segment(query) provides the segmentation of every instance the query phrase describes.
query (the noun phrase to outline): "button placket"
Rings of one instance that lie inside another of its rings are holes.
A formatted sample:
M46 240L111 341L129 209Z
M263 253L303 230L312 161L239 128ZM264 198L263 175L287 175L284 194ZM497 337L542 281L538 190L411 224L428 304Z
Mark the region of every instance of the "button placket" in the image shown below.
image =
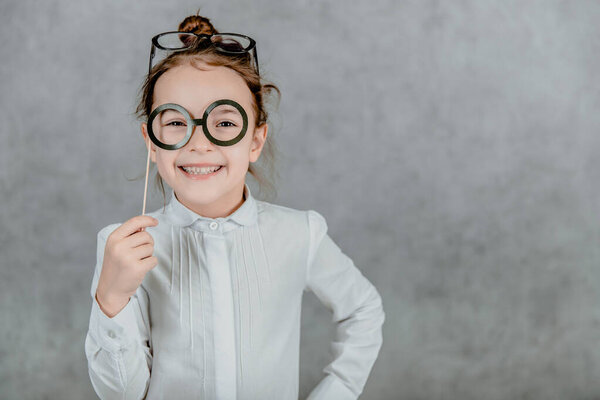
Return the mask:
M236 354L234 313L232 280L230 273L230 261L227 255L227 242L224 236L215 232L215 234L208 233L205 241L206 259L206 264L211 290L214 323L213 330L213 340L215 351L219 356L215 359L214 372L215 389L217 398L222 399L236 399ZM212 225L216 223L216 228L225 227L214 220L208 227L212 230Z

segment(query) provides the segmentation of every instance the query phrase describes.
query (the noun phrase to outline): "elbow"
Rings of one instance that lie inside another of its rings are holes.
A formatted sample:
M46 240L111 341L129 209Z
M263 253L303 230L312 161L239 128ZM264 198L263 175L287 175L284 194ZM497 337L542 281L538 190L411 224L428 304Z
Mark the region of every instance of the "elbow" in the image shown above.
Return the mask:
M375 341L380 348L383 341L383 326L386 317L383 305L383 301L381 296L373 285L372 289L363 307L364 313L369 322L370 327L369 328Z
M382 327L386 316L383 307L382 299L375 287L371 285L366 295L363 299L352 312L348 312L344 317L338 318L334 318L334 321L350 335L365 334L377 340L381 345L382 339Z
M383 301L381 296L375 287L371 285L371 289L366 299L361 308L367 310L370 317L374 326L381 328L385 320L385 313L383 307Z
M91 383L94 390L100 399L121 398L124 393L124 389L120 382L116 381L112 376L108 376L104 374L92 367L88 367L88 371Z
M379 304L378 308L380 316L380 326L383 326L384 321L385 323L385 318L386 316L383 308L383 304L381 296L380 297L379 292L377 295L379 299Z
M373 313L373 325L374 329L378 330L377 336L379 341L380 347L384 339L383 338L382 332L384 321L385 323L386 316L385 312L383 308L383 302L381 296L375 288L373 288L374 290L373 310L372 315Z
M143 355L132 360L124 360L120 357L116 357L109 352L101 348L93 338L88 334L85 341L85 350L88 363L88 374L94 390L100 399L113 399L138 400L145 397L149 386L149 380L150 376L149 369L146 363L146 356Z

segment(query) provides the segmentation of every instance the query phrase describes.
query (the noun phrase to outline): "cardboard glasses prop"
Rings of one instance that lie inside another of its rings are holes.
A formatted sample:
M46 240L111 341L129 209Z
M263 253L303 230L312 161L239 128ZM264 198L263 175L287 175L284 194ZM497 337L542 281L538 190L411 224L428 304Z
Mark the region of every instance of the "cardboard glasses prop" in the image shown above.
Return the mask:
M247 114L242 106L233 100L221 99L210 104L205 111L201 119L193 119L188 111L181 105L170 103L160 105L151 112L147 124L149 137L156 146L166 150L176 150L186 145L190 139L196 126L202 126L202 130L206 137L213 143L220 146L228 146L233 145L240 141L246 133L248 124ZM247 36L231 33L225 33L209 35L175 31L162 33L153 37L149 65L149 74L152 69L154 59L158 58L156 48L170 53L192 48L199 50L205 46L214 46L218 51L235 57L248 55L252 52L255 67L258 75L258 63L256 51L256 42ZM142 215L145 214L151 145L148 141L148 152Z

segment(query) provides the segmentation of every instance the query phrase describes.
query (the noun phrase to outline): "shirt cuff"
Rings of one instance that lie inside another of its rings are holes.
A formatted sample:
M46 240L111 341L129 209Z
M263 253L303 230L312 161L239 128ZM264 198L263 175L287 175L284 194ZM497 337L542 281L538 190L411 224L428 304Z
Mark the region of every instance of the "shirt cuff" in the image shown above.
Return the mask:
M328 373L311 392L306 400L355 400L359 397L351 391L340 379Z
M134 341L140 339L139 331L134 310L134 297L132 296L126 306L117 314L111 318L103 313L94 295L92 307L92 320L93 331L100 345L108 351L112 353L117 353L122 349L127 347Z

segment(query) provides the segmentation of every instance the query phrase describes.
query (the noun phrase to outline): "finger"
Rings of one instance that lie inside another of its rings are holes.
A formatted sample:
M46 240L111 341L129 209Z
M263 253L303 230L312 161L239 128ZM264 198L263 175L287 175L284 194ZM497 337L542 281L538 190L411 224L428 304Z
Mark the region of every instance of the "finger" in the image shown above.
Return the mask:
M124 243L124 247L129 248L134 248L144 244L149 244L154 245L154 241L152 237L148 232L144 231L140 231L132 234L122 240Z
M131 250L131 253L135 260L141 260L148 257L151 257L153 253L154 248L152 245L148 244L143 244L143 245L136 247Z
M143 228L150 226L155 226L158 224L158 220L150 216L146 215L140 215L132 218L128 220L118 227L111 235L113 235L119 240L129 236L139 231Z
M141 260L140 263L141 267L147 270L153 269L158 263L158 260L156 256L152 256Z

